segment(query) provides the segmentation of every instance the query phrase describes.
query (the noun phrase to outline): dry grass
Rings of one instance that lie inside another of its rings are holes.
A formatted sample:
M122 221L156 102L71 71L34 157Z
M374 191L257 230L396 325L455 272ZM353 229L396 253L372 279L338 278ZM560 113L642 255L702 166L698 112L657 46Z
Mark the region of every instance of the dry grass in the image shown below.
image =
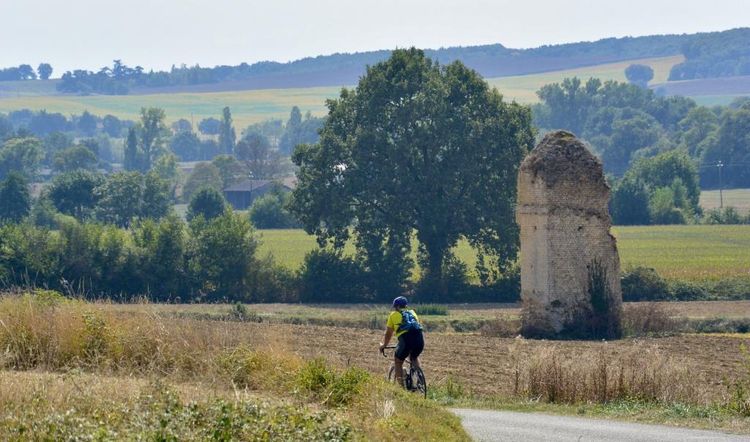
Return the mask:
M655 334L659 334L674 333L678 331L682 321L675 317L672 309L665 303L637 303L634 305L626 305L623 310L622 325L625 335L630 336L643 336Z
M614 357L602 349L583 352L573 359L561 352L565 350L551 345L540 349L530 358L518 358L512 353L514 368L514 394L535 400L554 403L605 403L618 400L633 400L663 403L704 403L709 401L684 363L677 359L663 354L658 349L645 345L638 345Z
M279 430L279 438L298 427L313 440L329 431L346 435L348 425L354 428L353 436L385 440L401 439L392 430L406 423L434 439L466 439L457 418L436 406L399 390L355 367L332 367L323 359L305 358L292 350L295 337L274 326L262 328L235 322L166 318L142 306L140 311L123 313L100 305L62 299L50 293L38 295L0 296L0 370L75 373L47 382L27 381L37 375L3 377L0 387L0 403L7 412L0 421L0 439L15 438L27 430L35 438L50 439L90 436L97 431L118 428L152 439L158 420L151 419L162 412L179 439L202 440L208 428L196 420L195 412L208 419L225 409L234 425L268 425ZM247 399L247 395L273 398L271 402L291 402L291 408L279 405L262 406L257 422L246 422L246 407L260 407ZM385 400L398 411L398 419L379 417ZM71 400L84 403L70 414L67 410ZM149 393L153 382L165 386ZM324 417L316 417L316 409L326 410ZM197 397L200 402L195 408L189 402ZM80 421L83 426L79 433L75 423ZM108 394L111 389L119 389L119 394ZM233 432L234 437L244 437L242 432ZM40 428L35 421L44 422Z

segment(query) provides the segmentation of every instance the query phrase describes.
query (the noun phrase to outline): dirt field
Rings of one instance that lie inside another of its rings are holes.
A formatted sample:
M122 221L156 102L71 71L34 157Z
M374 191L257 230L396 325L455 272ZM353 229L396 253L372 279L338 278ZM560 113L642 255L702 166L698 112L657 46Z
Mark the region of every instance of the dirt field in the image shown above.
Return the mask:
M571 361L588 351L603 351L611 357L633 352L656 352L685 367L691 374L696 386L702 386L711 397L721 397L727 390L722 384L722 379L733 379L741 373L742 355L740 351L740 344L750 345L750 337L690 335L661 338L629 339L613 342L584 342L580 341L556 342L486 337L469 334L430 333L426 337L426 349L422 360L429 382L439 386L450 376L475 395L511 394L514 380L514 357L520 360L551 346L559 348ZM385 374L390 363L376 351L382 335L381 331L331 327L251 324L237 324L238 330L251 346L280 348L294 352L304 357L322 357L340 366L356 365L378 374Z

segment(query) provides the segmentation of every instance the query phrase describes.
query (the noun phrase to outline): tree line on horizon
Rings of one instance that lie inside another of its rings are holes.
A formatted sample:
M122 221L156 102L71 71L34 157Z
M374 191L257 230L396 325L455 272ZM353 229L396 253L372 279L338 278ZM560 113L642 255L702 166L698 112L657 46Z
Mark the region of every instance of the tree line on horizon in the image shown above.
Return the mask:
M633 59L682 54L687 59L671 68L669 81L750 75L750 27L724 31L683 35L660 35L641 37L610 38L597 41L557 45L548 45L537 48L520 50L506 48L500 44L426 50L426 54L444 64L457 60L477 70L486 77L529 74ZM253 79L255 87L304 87L354 83L365 67L387 59L391 51L381 51L311 57L287 63L262 62L232 66L223 65L212 67L173 65L169 71L147 71L141 66L130 67L118 59L97 71L77 69L64 72L56 88L62 93L125 95L134 87L145 88L204 84ZM37 73L26 63L19 66L0 70L0 80L32 80L37 78ZM48 79L52 71L50 64L42 63L38 69L38 78ZM283 80L269 81L275 76L284 76ZM329 83L321 82L322 72ZM343 65L362 67L354 70Z

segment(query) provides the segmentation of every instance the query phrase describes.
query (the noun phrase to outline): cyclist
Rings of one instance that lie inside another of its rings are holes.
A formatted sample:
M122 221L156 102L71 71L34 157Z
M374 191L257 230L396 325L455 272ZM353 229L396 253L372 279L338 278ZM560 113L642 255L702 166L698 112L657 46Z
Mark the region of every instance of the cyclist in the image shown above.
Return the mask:
M407 309L408 303L407 297L399 296L394 299L392 305L394 311L390 313L388 317L383 341L380 345L380 350L382 353L390 341L394 333L398 341L394 356L395 372L396 379L401 386L404 386L403 373L403 364L406 358L409 357L413 367L421 368L418 359L424 348L424 343L422 327L416 314L413 309Z

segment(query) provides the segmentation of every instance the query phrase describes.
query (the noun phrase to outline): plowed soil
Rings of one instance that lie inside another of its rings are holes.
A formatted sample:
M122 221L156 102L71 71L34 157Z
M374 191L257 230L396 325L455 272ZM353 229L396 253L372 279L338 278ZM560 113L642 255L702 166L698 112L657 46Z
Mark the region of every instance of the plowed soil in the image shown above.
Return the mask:
M429 381L438 385L450 376L476 395L508 394L512 392L514 375L514 358L521 360L552 346L558 348L563 357L573 360L586 353L602 351L614 359L619 355L648 352L656 353L688 369L693 380L711 396L719 397L727 392L723 381L731 381L743 374L741 344L750 345L750 335L687 335L658 338L627 339L609 342L565 341L559 342L487 337L470 334L453 334L431 333L426 335L426 348L421 360ZM323 357L340 366L355 365L377 374L385 374L390 363L376 351L382 335L380 331L331 327L284 325L238 324L243 330L238 333L248 338L248 344L260 347L281 347L305 357Z

